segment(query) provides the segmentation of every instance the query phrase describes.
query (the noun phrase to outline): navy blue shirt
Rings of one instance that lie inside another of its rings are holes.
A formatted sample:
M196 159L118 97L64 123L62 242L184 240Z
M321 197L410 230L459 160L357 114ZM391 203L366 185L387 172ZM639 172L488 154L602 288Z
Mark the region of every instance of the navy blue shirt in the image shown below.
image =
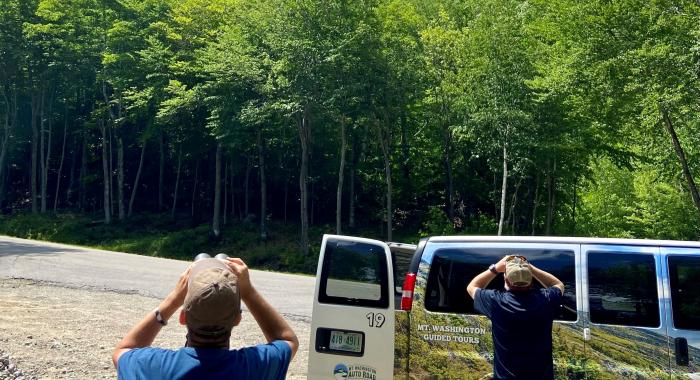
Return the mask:
M147 380L186 379L239 379L284 380L291 358L291 348L287 342L278 340L267 344L231 350L212 348L196 348L186 347L175 350L162 349L150 347L130 350L121 355L118 362L118 380L142 379Z
M531 290L524 292L514 292L503 290L477 289L474 299L475 310L489 317L492 323L492 334L494 345L494 379L543 379L550 380L554 378L553 371L552 344L552 324L561 302L561 290L555 287L545 289Z

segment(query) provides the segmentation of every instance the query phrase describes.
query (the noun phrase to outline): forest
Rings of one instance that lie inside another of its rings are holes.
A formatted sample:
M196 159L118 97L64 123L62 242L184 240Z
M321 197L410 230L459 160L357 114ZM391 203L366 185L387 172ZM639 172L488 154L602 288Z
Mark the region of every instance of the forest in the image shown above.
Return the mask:
M683 0L0 0L0 225L22 217L85 217L94 224L139 226L145 214L205 230L209 240L220 239L227 226L251 225L261 242L281 231L292 231L295 251L304 258L315 243L314 228L325 233L361 234L391 241L398 237L455 234L562 235L697 240L700 232L700 197L695 180L700 168L700 2Z

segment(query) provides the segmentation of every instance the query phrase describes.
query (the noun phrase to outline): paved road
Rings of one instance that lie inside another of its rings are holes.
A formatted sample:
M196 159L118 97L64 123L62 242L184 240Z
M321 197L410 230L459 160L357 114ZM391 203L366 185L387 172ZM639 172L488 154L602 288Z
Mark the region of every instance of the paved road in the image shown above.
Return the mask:
M189 263L182 261L114 252L0 236L0 278L20 278L48 282L72 287L89 288L136 294L161 298L167 295L177 281L179 276ZM314 285L314 277L251 270L251 279L254 285L268 301L286 316L310 323Z

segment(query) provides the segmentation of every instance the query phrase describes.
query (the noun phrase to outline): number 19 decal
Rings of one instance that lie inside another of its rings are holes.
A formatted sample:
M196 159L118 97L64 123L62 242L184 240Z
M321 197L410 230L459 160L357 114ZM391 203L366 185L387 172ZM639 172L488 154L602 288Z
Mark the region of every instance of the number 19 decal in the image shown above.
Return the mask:
M371 312L365 315L368 320L368 324L370 328L371 327L381 328L385 322L386 319L384 315L380 313L373 313Z

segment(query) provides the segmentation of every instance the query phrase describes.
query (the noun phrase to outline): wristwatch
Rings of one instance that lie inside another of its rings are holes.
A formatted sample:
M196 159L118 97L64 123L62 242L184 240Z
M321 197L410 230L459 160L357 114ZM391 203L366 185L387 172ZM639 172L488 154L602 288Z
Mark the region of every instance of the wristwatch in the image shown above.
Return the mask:
M499 273L496 269L496 264L491 264L488 268L490 272L496 275Z
M166 326L167 324L167 320L164 319L159 309L155 309L154 312L154 313L157 323L161 324L162 326Z

